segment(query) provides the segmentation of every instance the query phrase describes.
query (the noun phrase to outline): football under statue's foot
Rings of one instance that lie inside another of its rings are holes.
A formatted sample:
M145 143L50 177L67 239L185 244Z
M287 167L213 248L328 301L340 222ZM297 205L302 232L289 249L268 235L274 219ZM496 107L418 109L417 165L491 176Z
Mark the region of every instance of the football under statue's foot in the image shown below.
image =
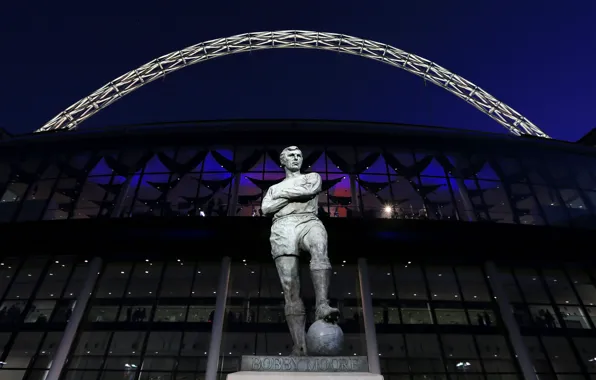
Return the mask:
M334 323L338 323L340 315L339 309L331 307L327 304L320 304L316 309L316 320L323 320L327 322Z

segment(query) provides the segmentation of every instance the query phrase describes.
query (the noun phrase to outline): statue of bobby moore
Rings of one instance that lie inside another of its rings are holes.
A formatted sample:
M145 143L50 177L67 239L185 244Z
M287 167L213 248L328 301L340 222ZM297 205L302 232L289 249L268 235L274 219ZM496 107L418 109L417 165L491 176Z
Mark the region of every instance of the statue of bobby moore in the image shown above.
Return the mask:
M310 270L316 301L315 319L336 322L339 317L339 310L329 305L328 296L331 274L331 267L327 253L327 231L317 216L318 206L318 195L322 189L322 179L318 173L303 174L300 172L303 161L302 153L297 146L289 146L280 153L280 162L285 171L286 177L283 181L270 187L262 201L261 210L266 215L273 215L273 220L270 237L271 251L280 279L285 300L285 314L294 345L291 355L303 356L307 354L305 331L305 308L300 295L299 254L304 253L310 254Z

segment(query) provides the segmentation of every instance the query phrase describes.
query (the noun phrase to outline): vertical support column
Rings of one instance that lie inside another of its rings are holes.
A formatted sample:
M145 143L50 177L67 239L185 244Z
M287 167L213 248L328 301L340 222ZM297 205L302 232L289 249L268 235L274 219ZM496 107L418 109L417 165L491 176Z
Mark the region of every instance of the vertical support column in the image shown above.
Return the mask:
M533 365L526 346L523 340L517 323L513 316L510 303L501 281L499 273L494 262L489 261L485 263L485 269L487 274L501 314L504 323L522 371L525 380L537 380Z
M471 200L469 196L468 190L463 179L458 176L454 178L456 178L456 182L458 186L460 195L464 204L465 209L465 213L467 217L468 221L472 221L472 222L476 221L476 216L475 218L474 209Z
M361 208L359 202L358 193L357 195L358 188L356 182L356 175L352 174L349 175L350 185L351 196L352 210L353 216L357 217L361 216Z
M374 374L380 374L380 363L379 359L375 325L369 277L367 261L363 258L358 258L358 270L360 285L360 290L362 302L363 318L364 323L369 371Z
M66 326L64 333L57 350L46 377L46 380L57 380L61 374L65 365L69 353L81 321L85 312L89 299L97 280L102 263L101 258L96 257L91 260L86 281L76 300L76 304L69 320Z
M120 218L121 213L127 196L130 189L130 185L132 180L133 175L129 174L126 179L122 186L115 202L114 207L112 211L111 218Z
M214 319L212 322L212 328L207 363L205 379L208 380L216 380L223 332L223 326L225 314L225 308L227 299L231 262L230 257L225 257L222 259L217 292Z
M228 205L227 216L236 216L236 213L238 205L238 198L240 186L241 177L241 173L236 173L233 180L233 184L232 193L230 199L230 204Z

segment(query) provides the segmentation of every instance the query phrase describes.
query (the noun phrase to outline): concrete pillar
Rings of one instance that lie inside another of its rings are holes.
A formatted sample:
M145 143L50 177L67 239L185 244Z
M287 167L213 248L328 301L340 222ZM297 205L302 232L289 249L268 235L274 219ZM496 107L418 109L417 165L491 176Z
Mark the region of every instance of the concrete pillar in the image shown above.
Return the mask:
M57 349L47 375L46 380L57 380L61 374L66 363L67 357L70 351L81 321L84 315L89 299L97 280L102 263L101 258L95 256L91 261L87 275L87 278L83 287L78 295L74 309L70 318L66 326L64 334Z
M113 209L111 215L112 218L120 218L128 194L130 190L130 186L133 176L132 174L129 174L123 184L120 190L115 201Z
M373 308L369 278L368 267L366 260L367 259L361 258L358 261L358 270L362 303L362 308L366 342L369 371L374 374L381 374L377 342Z
M233 180L232 191L230 199L230 204L228 205L227 216L236 216L236 212L238 207L238 198L240 187L241 177L241 173L236 173Z
M212 323L212 328L207 363L205 378L207 380L217 380L217 373L223 334L223 328L229 283L230 272L231 268L231 261L229 257L224 257L221 262L214 317Z
M485 269L498 306L504 323L522 371L525 380L538 380L527 348L523 340L517 323L513 315L510 302L501 280L500 274L494 262L489 261L485 263Z
M455 177L459 192L463 202L465 210L464 209L468 221L472 221L472 222L476 221L476 217L474 211L473 205L469 196L468 190L463 179L459 177Z
M358 192L358 188L356 180L356 175L352 174L350 175L349 176L350 183L351 199L351 203L353 216L361 216L361 208L359 202Z

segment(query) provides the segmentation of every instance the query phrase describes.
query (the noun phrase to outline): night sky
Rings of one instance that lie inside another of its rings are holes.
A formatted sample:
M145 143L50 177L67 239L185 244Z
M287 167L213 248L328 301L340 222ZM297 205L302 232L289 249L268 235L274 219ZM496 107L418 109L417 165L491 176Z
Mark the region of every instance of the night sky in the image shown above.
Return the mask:
M556 139L576 140L596 126L596 77L593 73L596 53L596 4L593 0L547 1L530 0L476 1L352 1L195 1L173 2L148 0L108 2L6 2L0 11L0 38L2 79L0 86L0 126L13 133L27 133L40 127L59 112L116 77L159 56L209 39L256 31L295 29L342 33L386 43L429 59L475 83L522 114ZM506 133L496 122L448 92L402 70L356 56L312 50L272 50L220 58L186 68L139 89L86 121L80 128L148 122L239 118L300 118L381 121L423 124Z

